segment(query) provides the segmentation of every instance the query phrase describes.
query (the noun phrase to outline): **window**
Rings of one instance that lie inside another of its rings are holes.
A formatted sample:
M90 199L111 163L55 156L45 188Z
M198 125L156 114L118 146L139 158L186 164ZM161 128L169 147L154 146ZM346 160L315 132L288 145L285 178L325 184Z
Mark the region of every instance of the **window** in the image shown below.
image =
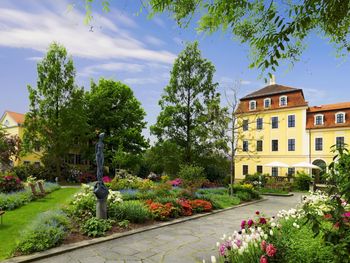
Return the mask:
M293 167L289 167L288 170L287 174L288 176L292 176L295 175L295 168Z
M323 149L323 138L315 138L315 151L322 151Z
M243 165L243 175L247 175L248 173L248 165Z
M271 99L270 98L266 98L265 100L264 98L264 108L270 108L271 104Z
M344 137L336 137L336 147L339 148L343 148L344 146Z
M272 151L278 151L278 140L272 140Z
M249 141L245 140L243 142L243 150L244 152L248 152L248 142Z
M295 127L295 115L288 115L288 126L289 128L294 127Z
M35 152L40 152L41 148L39 142L35 142L34 149Z
M279 106L287 106L287 96L281 96L279 99Z
M257 118L257 124L256 122L257 128L257 130L262 130L263 128L263 118Z
M35 162L34 165L35 168L40 168L40 162Z
M257 165L256 168L257 173L262 174L263 172L263 166L261 165Z
M337 113L336 116L335 121L336 119L336 123L345 123L345 113Z
M30 161L24 161L23 164L25 165L29 165L30 163Z
M324 119L324 118L322 114L317 114L319 115L315 115L314 120L314 124L317 125L323 125Z
M271 172L272 176L278 176L278 167L272 167Z
M272 127L273 129L278 128L278 117L272 117L271 119Z
M82 159L81 155L77 154L75 157L76 161L75 164L82 164L83 162L82 163Z
M261 140L257 140L257 151L263 151L263 141Z
M247 131L248 129L248 120L243 120L243 131Z
M249 102L249 110L255 110L256 108L256 102L257 101L253 100Z
M288 151L295 151L295 139L288 139Z
M9 125L10 124L8 120L7 119L4 123L4 126L8 127Z

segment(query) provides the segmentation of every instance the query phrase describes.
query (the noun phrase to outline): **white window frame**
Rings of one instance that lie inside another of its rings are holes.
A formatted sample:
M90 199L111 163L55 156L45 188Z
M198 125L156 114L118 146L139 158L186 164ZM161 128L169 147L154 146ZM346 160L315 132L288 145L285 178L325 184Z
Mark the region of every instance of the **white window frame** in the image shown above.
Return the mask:
M318 114L314 115L314 125L324 125L324 115L322 114ZM320 115L322 118L322 123L320 124L316 124L316 120L318 116L319 117Z
M271 98L265 98L264 101L264 107L265 109L270 108L271 108ZM267 108L265 105L265 101L269 101L269 105Z
M345 118L346 116L345 112L337 112L335 115L335 123L338 124L339 124L337 121L337 116L340 114L344 115L343 116L343 122L341 123L345 123L346 122Z
M249 110L252 110L250 111L255 110L256 110L257 106L257 104L256 100L250 100L249 103ZM254 103L254 108L251 108L251 103Z
M280 107L284 107L288 105L288 97L285 95L281 96L279 98L279 105ZM283 98L285 98L286 104L284 105L281 104L282 97Z

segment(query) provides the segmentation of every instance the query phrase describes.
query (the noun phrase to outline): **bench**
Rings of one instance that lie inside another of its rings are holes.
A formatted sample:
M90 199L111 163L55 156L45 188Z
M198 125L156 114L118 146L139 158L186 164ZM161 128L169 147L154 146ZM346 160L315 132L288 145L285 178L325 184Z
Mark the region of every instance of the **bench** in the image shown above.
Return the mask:
M2 222L2 217L5 213L5 211L0 211L0 220L1 224L0 222L1 225L3 221Z

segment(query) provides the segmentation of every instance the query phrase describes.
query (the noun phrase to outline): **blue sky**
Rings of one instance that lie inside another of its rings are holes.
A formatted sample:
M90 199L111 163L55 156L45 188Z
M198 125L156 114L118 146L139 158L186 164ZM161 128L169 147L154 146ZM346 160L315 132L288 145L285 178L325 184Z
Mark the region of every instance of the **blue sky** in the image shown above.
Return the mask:
M147 114L146 120L150 126L155 122L160 109L157 103L168 81L173 60L183 48L186 41L198 40L203 56L212 61L216 68L215 78L220 84L221 92L230 87L235 80L241 80L240 95L244 95L264 86L263 79L259 79L260 71L249 69L249 48L232 40L230 35L219 32L209 36L195 33L195 22L186 29L180 29L173 20L166 15L159 15L152 19L147 18L147 10L140 12L140 0L112 0L111 12L106 14L101 11L101 6L96 7L92 27L84 25L84 12L82 5L84 1L78 0L57 1L53 0L0 0L0 115L5 109L25 113L28 109L28 100L27 85L36 85L37 74L36 63L43 56L50 42L56 41L64 45L72 56L77 70L77 85L89 88L90 79L96 80L101 77L110 78L127 83L141 102ZM313 35L308 39L308 47L300 62L296 63L293 68L283 67L276 72L276 83L304 89L304 93L310 105L314 105L350 101L349 73L350 61L336 58L334 49L321 38ZM67 7L71 3L76 5L70 12ZM148 130L144 133L148 137Z

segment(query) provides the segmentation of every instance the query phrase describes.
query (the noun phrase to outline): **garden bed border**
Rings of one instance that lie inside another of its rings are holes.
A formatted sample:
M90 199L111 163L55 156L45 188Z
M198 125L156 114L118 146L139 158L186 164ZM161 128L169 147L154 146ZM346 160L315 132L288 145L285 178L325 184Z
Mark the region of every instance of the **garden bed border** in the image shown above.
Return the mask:
M6 263L32 262L36 260L47 258L57 255L72 251L77 249L82 248L101 243L120 238L156 229L161 228L167 226L173 225L203 217L208 216L241 207L265 201L268 199L262 197L261 199L248 202L244 203L234 206L205 213L192 215L193 216L178 218L170 221L158 223L148 226L138 228L121 233L117 233L104 237L96 238L75 243L63 245L40 252L29 255L10 258L0 262Z
M268 196L272 196L285 197L290 197L294 195L293 193L284 194L274 193L260 193L260 195Z

